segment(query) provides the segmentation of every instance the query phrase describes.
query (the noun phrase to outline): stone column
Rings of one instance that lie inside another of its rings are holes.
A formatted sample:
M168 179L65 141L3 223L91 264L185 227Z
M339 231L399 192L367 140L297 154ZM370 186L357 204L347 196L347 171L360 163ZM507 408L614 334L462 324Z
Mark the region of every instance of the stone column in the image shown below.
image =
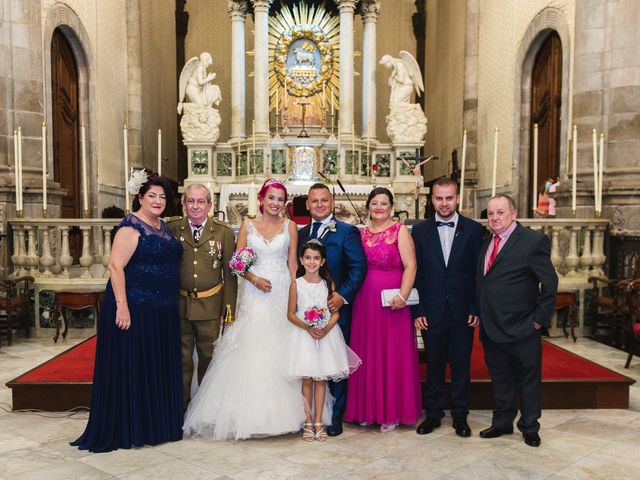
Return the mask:
M246 111L245 107L246 103L245 69L245 17L248 4L246 0L230 0L228 3L228 11L231 19L232 27L232 44L231 101L231 136L230 140L233 142L241 138L246 138Z
M363 29L362 103L362 137L365 138L369 137L373 139L377 138L376 131L376 68L377 64L376 39L376 23L380 8L380 3L376 0L370 3L364 3L362 7Z
M270 5L273 0L252 0L254 11L254 16L255 22L254 29L255 33L254 38L254 105L255 131L256 135L267 135L269 128L269 88L268 81L269 69L268 46L268 13Z
M340 13L340 81L339 104L339 132L344 136L349 136L353 135L352 126L354 118L354 57L353 18L354 10L358 0L336 0Z

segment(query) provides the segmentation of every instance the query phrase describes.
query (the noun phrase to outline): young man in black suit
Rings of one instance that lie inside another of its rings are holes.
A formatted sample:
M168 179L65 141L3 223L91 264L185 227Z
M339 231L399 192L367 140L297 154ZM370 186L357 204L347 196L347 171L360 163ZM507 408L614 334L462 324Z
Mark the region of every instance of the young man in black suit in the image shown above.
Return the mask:
M459 199L457 184L449 178L440 178L432 185L432 202L436 211L435 215L413 227L412 234L416 248L417 270L415 285L419 292L420 303L412 308L414 323L422 332L427 363L426 418L417 429L417 434L428 434L441 425L446 398L445 367L449 362L452 372L452 407L453 427L457 435L468 438L471 434L467 419L470 397L470 361L473 342L474 328L478 323L475 295L475 281L477 260L482 242L483 228L480 224L455 212Z
M479 433L481 438L493 438L513 433L513 422L516 416L516 393L520 391L520 417L517 424L527 445L538 447L541 442L539 434L541 410L541 364L542 360L541 327L547 327L553 311L558 283L558 278L550 258L550 241L544 234L524 227L516 221L517 210L513 199L506 195L497 195L490 200L487 209L489 225L492 234L483 244L477 267L477 294L480 313L481 337L485 354L485 359L492 381L494 404L492 425Z

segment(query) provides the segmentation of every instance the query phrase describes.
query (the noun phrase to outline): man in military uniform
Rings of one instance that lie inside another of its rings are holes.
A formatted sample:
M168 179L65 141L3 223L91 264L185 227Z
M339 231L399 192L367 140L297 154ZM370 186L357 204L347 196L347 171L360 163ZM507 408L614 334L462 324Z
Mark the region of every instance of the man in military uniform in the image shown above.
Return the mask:
M229 225L207 216L212 206L211 194L208 188L201 184L192 184L187 187L182 198L183 207L187 217L169 220L168 225L174 235L183 245L183 254L180 277L180 313L183 371L183 400L185 409L191 398L190 393L194 367L193 362L193 350L195 345L198 357L198 383L200 384L211 360L213 349L213 342L218 338L220 327L228 308L231 315L235 315L237 288L237 278L230 273L229 262L235 248L234 232Z

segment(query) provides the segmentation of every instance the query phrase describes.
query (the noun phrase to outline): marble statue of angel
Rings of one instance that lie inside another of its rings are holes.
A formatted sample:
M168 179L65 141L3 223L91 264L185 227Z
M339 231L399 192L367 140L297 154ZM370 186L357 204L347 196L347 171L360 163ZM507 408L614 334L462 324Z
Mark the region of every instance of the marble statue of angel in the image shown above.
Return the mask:
M389 101L390 109L397 105L410 104L414 90L417 96L424 90L424 86L420 69L414 57L408 51L400 51L399 58L396 58L389 55L384 55L379 63L392 71L388 81L391 88L391 93Z
M216 107L221 102L221 92L219 87L211 82L215 79L216 73L207 73L207 69L212 63L212 59L211 54L207 52L202 52L199 57L193 57L185 64L180 75L179 82L179 96L178 113L182 115L183 103L186 97L187 102L191 103L200 107L212 107L215 103Z

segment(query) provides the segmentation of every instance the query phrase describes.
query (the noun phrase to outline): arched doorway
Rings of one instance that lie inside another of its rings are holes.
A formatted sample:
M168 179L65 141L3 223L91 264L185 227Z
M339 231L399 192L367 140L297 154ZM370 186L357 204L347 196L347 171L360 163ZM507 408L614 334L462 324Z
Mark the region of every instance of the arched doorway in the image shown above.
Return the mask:
M562 76L562 47L560 38L557 32L552 31L544 41L535 57L532 73L531 86L531 112L530 127L531 137L529 161L529 193L528 198L533 198L533 192L538 191L548 177L556 179L559 175L560 159ZM533 138L534 124L538 124L538 152L537 185L533 185L534 178L533 169L533 149L534 145Z
M78 70L76 60L70 44L61 30L57 28L53 33L51 45L51 70L53 159L54 180L60 184L68 193L62 198L61 216L65 218L79 218L81 210L80 201L79 135L79 119Z

